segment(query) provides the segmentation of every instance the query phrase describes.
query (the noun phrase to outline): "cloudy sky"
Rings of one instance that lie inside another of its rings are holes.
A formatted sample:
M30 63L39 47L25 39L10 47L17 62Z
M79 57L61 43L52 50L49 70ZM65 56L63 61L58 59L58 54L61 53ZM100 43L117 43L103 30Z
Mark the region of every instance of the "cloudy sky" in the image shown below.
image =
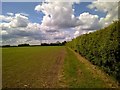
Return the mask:
M118 3L116 2L102 2L98 1L88 2L76 2L75 0L71 0L71 2L61 2L57 0L52 2L50 1L52 0L46 0L43 2L2 2L2 13L0 16L0 24L2 40L1 39L0 44L6 45L4 44L16 45L22 43L37 44L41 44L39 43L44 42L49 43L58 41L62 42L63 41L68 41L82 34L83 34L96 31L107 26L114 21L118 19Z

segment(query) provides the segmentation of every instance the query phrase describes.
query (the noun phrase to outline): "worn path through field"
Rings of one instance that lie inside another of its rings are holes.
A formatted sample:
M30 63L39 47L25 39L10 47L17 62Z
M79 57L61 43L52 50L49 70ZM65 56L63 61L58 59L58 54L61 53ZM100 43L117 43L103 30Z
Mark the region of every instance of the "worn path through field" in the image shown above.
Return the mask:
M58 46L54 47L34 47L8 48L4 48L2 51L3 55L1 56L3 57L2 64L2 75L3 75L2 79L3 88L49 88L95 88L103 88L108 87L106 88L118 87L116 81L101 70L96 66L92 65L90 62L80 55L69 48L62 46L63 47Z
M67 87L76 88L118 88L118 84L117 81L116 81L111 77L101 70L96 66L91 64L90 62L80 55L69 48L66 48L66 52L67 51L65 59L64 64L63 74L65 79L64 78Z

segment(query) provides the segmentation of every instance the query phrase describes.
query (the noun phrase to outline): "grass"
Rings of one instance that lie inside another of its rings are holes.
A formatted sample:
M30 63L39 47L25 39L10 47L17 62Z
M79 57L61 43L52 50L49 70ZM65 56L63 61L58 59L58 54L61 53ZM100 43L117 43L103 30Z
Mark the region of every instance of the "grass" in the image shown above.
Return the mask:
M98 71L99 71L103 73L105 72L100 71L97 67L94 71L92 68L93 67L91 63L85 61L88 61L83 58L84 57L78 56L80 58L77 58L76 54L71 50L67 48L67 53L64 63L64 76L66 79L66 81L67 87L76 88L106 88L117 87L115 82L108 76L106 76L100 73L94 73ZM104 79L105 77L107 80L106 82Z
M38 87L57 87L57 71L58 73L57 69L59 65L54 65L60 63L56 63L62 51L64 51L64 47L21 47L19 48L3 48L3 65L2 63L3 69L3 85L4 89L6 87ZM56 80L53 80L53 78L56 79Z
M3 48L2 51L2 80L3 88L49 88L67 87L68 88L105 88L105 87L109 88L113 87L117 87L117 85L115 81L111 79L111 78L98 68L93 65L88 61L84 58L70 49L63 46L51 46L44 47L46 46L42 47L23 47L7 48Z

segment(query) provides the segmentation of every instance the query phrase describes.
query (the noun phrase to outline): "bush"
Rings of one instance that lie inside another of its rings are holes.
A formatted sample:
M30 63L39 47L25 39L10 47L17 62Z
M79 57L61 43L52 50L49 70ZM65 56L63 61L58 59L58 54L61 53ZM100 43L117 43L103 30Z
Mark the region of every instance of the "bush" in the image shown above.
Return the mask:
M68 46L74 50L78 52L82 55L84 56L90 61L94 64L99 66L103 68L108 74L113 75L119 82L120 80L120 34L119 34L120 32L118 28L119 25L120 27L120 21L115 21L114 23L105 28L89 34L85 34L80 36L75 39L74 39L71 41L66 43L66 46Z

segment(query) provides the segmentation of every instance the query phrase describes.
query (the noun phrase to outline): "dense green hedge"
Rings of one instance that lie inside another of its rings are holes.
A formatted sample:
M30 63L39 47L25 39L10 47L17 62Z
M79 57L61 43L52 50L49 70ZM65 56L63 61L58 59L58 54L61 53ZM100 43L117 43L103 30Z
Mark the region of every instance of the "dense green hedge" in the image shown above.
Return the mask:
M119 82L120 80L120 33L119 35L120 31L119 25L120 27L120 21L115 21L114 23L105 28L92 33L86 34L80 36L75 39L74 39L66 44L68 46L74 50L78 52L82 55L84 56L94 64L99 66L103 68L108 74L113 75Z

